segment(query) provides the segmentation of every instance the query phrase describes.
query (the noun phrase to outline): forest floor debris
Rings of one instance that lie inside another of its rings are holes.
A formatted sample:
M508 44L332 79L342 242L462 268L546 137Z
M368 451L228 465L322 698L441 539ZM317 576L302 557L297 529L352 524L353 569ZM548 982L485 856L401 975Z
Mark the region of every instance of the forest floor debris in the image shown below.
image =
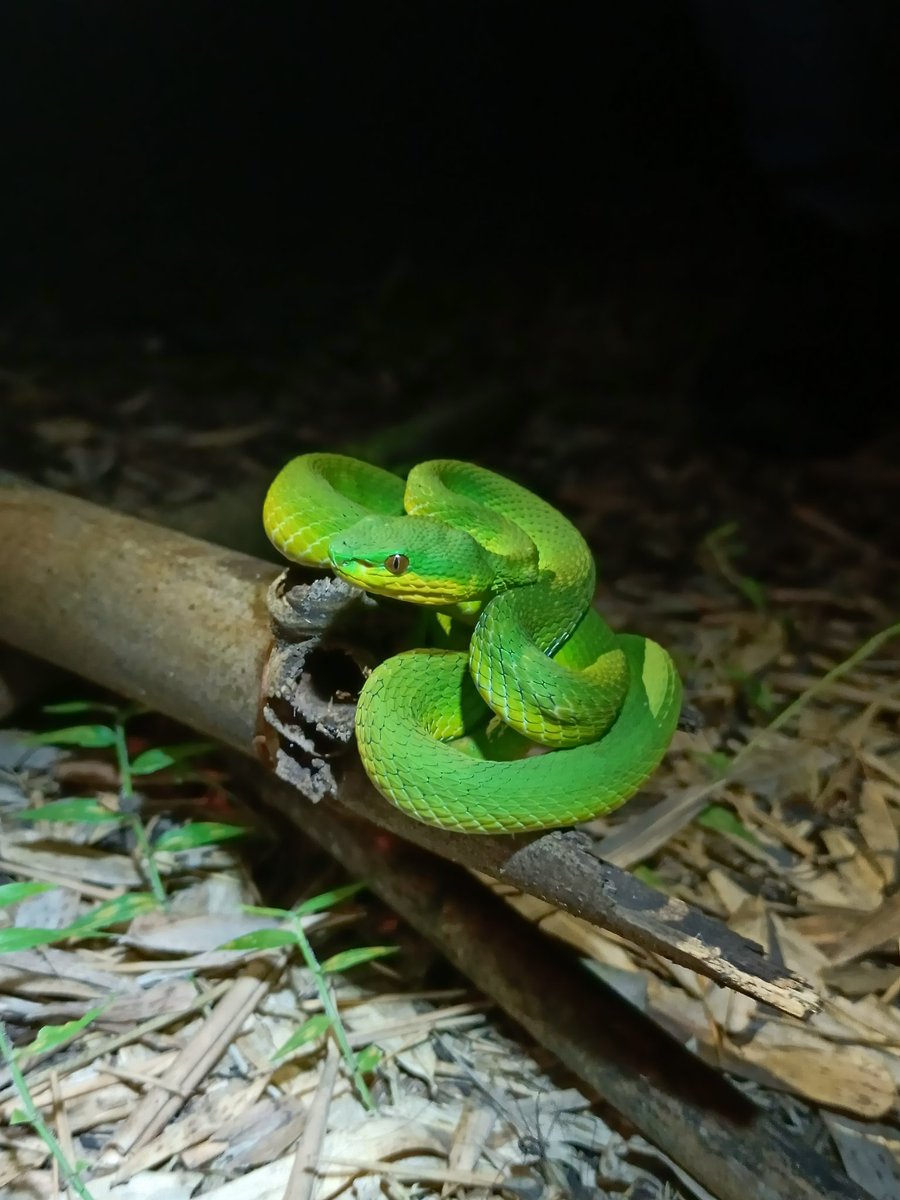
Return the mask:
M535 900L511 894L509 902L573 947L605 980L737 1082L880 1200L896 1195L900 1178L900 639L871 640L898 619L900 569L883 547L897 544L896 472L884 447L847 462L757 463L736 453L717 459L689 447L670 417L640 436L625 415L565 423L539 402L490 456L490 465L517 475L572 512L601 558L600 607L613 623L655 636L674 651L702 729L679 734L665 766L636 800L592 829L602 855L718 918L816 985L825 1005L808 1023L793 1021ZM536 1047L523 1048L481 1000L458 984L424 986L440 969L429 949L382 910L354 898L308 919L309 937L332 953L377 938L401 946L400 955L333 975L335 994L354 1053L378 1046L369 1077L379 1112L369 1115L321 1032L281 1059L274 1051L323 1008L308 967L282 948L223 950L225 943L273 924L243 912L243 904L290 903L343 883L313 846L292 848L293 896L283 875L264 892L233 842L156 855L171 907L139 911L74 938L46 939L0 955L1 1019L23 1047L44 1027L89 1019L66 1040L21 1060L28 1088L69 1159L88 1163L85 1178L94 1200L397 1195L444 1196L634 1195L652 1179L658 1193L703 1198L703 1191L577 1090L560 1084ZM199 404L187 429L183 394L139 389L110 408L87 402L69 416L52 387L5 378L43 481L173 522L208 521L222 477L237 479L244 509L284 450L287 402L272 401L266 421L251 421L236 400L229 429ZM140 892L145 882L133 845L101 824L24 822L21 812L57 799L86 796L115 806L116 778L105 750L71 756L28 745L26 731L0 732L0 884L48 883L3 908L1 930L65 930L94 910ZM12 1123L22 1099L6 1075L0 1094L0 1187L11 1200L54 1194L59 1170L29 1125ZM153 792L150 820L170 830L188 816L224 819L253 799L228 796L227 782L209 777L199 791ZM341 443L325 411L293 434L293 451ZM377 421L354 383L358 442ZM758 736L800 696L804 701L783 726Z

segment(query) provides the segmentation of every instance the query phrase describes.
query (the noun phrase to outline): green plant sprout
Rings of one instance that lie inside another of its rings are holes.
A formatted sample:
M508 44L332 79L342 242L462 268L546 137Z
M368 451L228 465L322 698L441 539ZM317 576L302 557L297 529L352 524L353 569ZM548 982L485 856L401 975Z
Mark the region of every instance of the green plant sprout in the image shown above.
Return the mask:
M652 887L661 892L666 892L667 888L660 874L647 863L640 863L631 868L631 872L633 876L650 887Z
M110 808L95 796L66 797L17 814L17 820L79 823L129 827L151 891L130 892L94 906L63 928L12 926L0 929L0 955L77 939L110 937L115 926L128 925L137 915L165 906L167 898L155 854L196 848L244 835L245 829L217 822L199 822L168 830L151 843L135 807L135 780L165 771L178 782L195 777L189 762L212 747L204 742L147 748L132 757L128 750L125 724L144 709L79 700L45 707L50 714L103 713L105 722L74 725L31 736L31 744L114 750L119 778L119 809ZM328 1033L334 1037L361 1101L371 1111L375 1106L364 1076L373 1071L383 1055L379 1047L371 1044L355 1054L349 1043L328 977L395 952L395 947L379 946L348 949L319 962L302 925L302 917L339 903L358 892L363 884L350 884L313 897L291 910L246 906L245 912L282 919L283 928L260 930L228 943L224 948L242 950L296 945L312 975L324 1011L306 1020L273 1056L275 1060ZM0 1022L0 1057L6 1064L22 1105L12 1120L30 1124L58 1165L63 1180L81 1200L93 1200L82 1177L84 1164L69 1164L61 1147L36 1106L23 1071L23 1062L57 1049L80 1035L103 1009L96 1008L63 1025L43 1027L29 1046L14 1049L4 1026ZM57 887L50 883L30 881L0 885L0 910Z
M739 528L736 522L732 521L722 525L710 532L703 540L703 545L722 577L746 599L759 612L766 612L769 606L764 586L757 580L740 572L734 565L734 560L744 552L744 547L736 538Z
M309 1018L272 1055L273 1060L283 1057L304 1045L330 1033L334 1037L361 1101L368 1110L374 1111L375 1105L364 1076L372 1071L381 1058L381 1050L372 1044L355 1054L351 1047L327 976L341 972L396 952L397 947L385 946L361 947L339 952L320 963L302 926L303 917L337 904L357 893L365 884L355 883L328 891L304 901L291 910L256 906L244 906L244 911L250 914L278 919L284 923L281 928L254 931L225 943L220 949L237 950L261 950L287 946L297 947L314 980L324 1011Z
M148 912L159 906L155 896L144 891L126 894L103 903L77 918L68 925L60 928L24 927L14 926L0 930L0 953L9 953L71 940L109 936L108 931L115 926L128 923L140 914ZM39 885L40 890L47 890L54 885ZM8 886L17 888L24 885L13 884ZM19 902L10 900L6 903Z
M77 938L103 936L112 927L130 922L134 917L157 907L157 900L151 893L135 892L116 897L95 907L77 918L68 925L60 928L47 928L15 926L0 929L0 953L9 953ZM19 882L0 886L0 908L8 907L40 893L56 889L58 885L38 882Z
M726 676L740 688L749 704L756 708L766 716L771 718L775 713L777 702L775 696L765 680L739 668L732 667L726 669Z
M34 745L71 746L86 749L114 749L118 771L120 811L112 811L93 797L75 797L52 802L19 814L19 820L73 821L94 824L126 825L133 836L140 861L156 901L164 907L167 897L155 856L158 852L190 849L244 835L245 829L218 822L197 822L184 828L167 831L151 845L139 813L135 809L134 779L176 769L176 780L187 777L178 770L190 760L212 749L211 743L197 742L148 748L131 759L127 744L126 723L145 710L138 706L123 707L91 701L72 701L47 706L42 710L51 714L105 713L109 723L75 725L34 735L29 740Z
M57 1164L64 1184L82 1200L94 1200L83 1178L84 1163L70 1163L57 1138L46 1122L35 1103L18 1061L20 1057L28 1053L45 1052L80 1032L102 1010L94 1009L77 1021L58 1027L46 1027L40 1030L31 1047L15 1050L8 1036L4 1022L0 1019L0 1056L6 1065L22 1106L20 1110L16 1110L11 1117L11 1124L28 1124L42 1141ZM79 1026L72 1032L71 1026Z
M722 805L710 804L696 818L698 824L709 830L747 841L759 847L759 841L747 828L736 814L729 808Z

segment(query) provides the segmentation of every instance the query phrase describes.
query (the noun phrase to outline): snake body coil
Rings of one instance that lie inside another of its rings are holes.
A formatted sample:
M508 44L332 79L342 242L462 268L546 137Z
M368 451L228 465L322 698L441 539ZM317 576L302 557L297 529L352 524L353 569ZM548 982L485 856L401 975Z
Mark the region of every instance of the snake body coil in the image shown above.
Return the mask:
M388 799L415 819L448 829L485 833L540 829L574 824L613 810L630 797L658 766L676 728L681 706L681 684L668 652L648 638L613 632L594 609L595 567L587 544L567 518L525 488L481 467L452 460L436 460L415 466L406 481L380 468L340 455L318 453L294 458L274 479L264 505L264 526L271 541L288 559L330 570L364 590L434 608L448 642L461 627L474 625L466 649L420 648L390 658L369 675L359 698L355 727L361 759L374 785Z

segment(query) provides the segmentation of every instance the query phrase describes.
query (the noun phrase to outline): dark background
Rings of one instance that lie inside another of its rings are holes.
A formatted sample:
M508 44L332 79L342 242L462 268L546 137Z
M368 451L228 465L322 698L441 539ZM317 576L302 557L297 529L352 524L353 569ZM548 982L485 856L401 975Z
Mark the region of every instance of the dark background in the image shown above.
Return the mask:
M746 113L738 116L741 72L699 17L705 5L646 0L626 4L380 3L53 3L7 3L0 15L0 77L4 100L0 346L8 364L133 345L180 353L298 355L331 339L376 340L395 362L443 335L468 355L466 371L503 370L511 342L530 355L527 372L578 358L576 373L604 380L592 400L601 414L609 394L610 341L640 333L624 391L663 390L686 401L702 437L718 430L766 449L819 447L828 405L841 410L828 451L875 432L896 406L872 313L884 312L882 246L801 220L799 239L776 179L748 154ZM841 363L828 362L848 325L843 310L788 336L790 363L771 365L768 289L794 315L825 289L842 305L867 299ZM804 24L806 3L750 68L760 78L821 57ZM810 88L802 72L797 90L842 126L846 63ZM891 45L878 26L883 6L871 3L870 45ZM868 76L865 50L850 55L851 82ZM872 361L870 333L879 347L864 381L854 364Z
M712 80L687 14L676 5L646 0L627 5L524 6L513 4L229 4L191 0L187 4L12 4L3 13L6 268L5 322L18 329L43 321L48 332L156 328L186 336L302 339L305 319L379 284L400 263L440 284L467 273L575 274L602 283L609 258L636 252L621 242L623 226L656 240L677 234L687 201L713 212L713 193L734 182L741 159L725 93Z

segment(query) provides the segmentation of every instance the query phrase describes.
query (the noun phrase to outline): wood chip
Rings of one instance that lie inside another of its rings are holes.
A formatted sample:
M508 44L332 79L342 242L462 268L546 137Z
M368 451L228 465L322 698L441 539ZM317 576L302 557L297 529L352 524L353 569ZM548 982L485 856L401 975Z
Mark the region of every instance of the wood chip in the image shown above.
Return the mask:
M830 948L829 957L833 964L840 964L862 956L887 942L895 941L900 935L900 893L896 893L886 899L876 911L859 920L855 928L838 941Z
M733 1053L745 1062L761 1069L772 1082L818 1104L864 1118L880 1118L890 1112L897 1099L897 1090L894 1081L877 1056L861 1047L830 1045L800 1032L779 1035L770 1025L762 1034L740 1047L731 1046Z
M860 798L860 811L857 817L857 825L887 886L896 884L900 862L900 834L893 820L883 785L880 780L868 779L863 782Z

